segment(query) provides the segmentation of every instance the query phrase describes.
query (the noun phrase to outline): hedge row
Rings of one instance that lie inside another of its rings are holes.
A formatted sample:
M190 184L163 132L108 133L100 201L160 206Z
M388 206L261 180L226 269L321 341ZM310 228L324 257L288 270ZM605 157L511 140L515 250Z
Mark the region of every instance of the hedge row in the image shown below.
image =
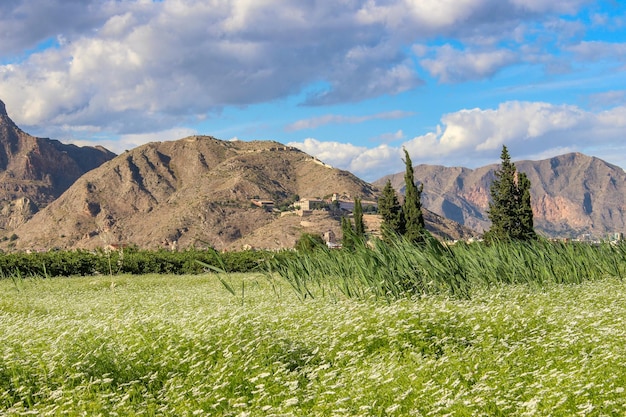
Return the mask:
M116 252L94 251L60 251L36 253L18 253L0 254L0 275L5 277L18 273L24 276L34 275L41 276L65 276L106 274L147 274L152 273L175 274L197 274L205 272L206 268L197 261L211 265L226 272L251 272L257 270L268 258L281 255L272 252L260 251L248 251L219 253L213 250L190 250L175 252L162 250L158 251L150 251L127 248L122 251Z

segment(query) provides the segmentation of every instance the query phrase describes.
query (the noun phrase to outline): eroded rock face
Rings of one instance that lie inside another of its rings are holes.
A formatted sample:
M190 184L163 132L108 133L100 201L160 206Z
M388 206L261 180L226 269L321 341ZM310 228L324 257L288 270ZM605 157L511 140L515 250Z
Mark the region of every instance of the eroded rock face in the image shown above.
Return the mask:
M5 201L1 203L0 214L0 229L12 230L25 223L29 219L38 211L38 207L29 199L24 197L11 201Z
M626 174L622 168L576 152L541 161L516 161L517 168L528 175L531 182L531 201L536 229L544 235L558 237L575 237L582 233L590 233L600 238L609 232L626 232ZM472 170L464 168L452 168L439 166L419 165L414 168L416 180L425 184L422 199L424 207L438 214L449 217L468 227L480 231L488 230L490 224L487 213L490 196L489 189L497 164ZM389 177L396 189L403 191L403 172ZM380 186L384 185L388 176L373 183Z
M572 201L563 196L557 196L543 195L536 199L533 205L533 212L536 217L536 221L540 221L546 223L547 225L552 224L556 225L565 223L573 228L583 230L592 226L592 221L589 215L591 213L586 213L583 206Z
M235 242L252 235L255 230L265 227L269 234L284 232L272 230L271 225L278 216L250 204L253 196L274 200L278 203L295 195L316 197L339 193L375 198L375 189L352 174L315 163L311 157L300 151L274 142L228 142L205 136L193 136L176 141L147 144L129 151L81 177L60 197L35 216L18 230L19 240L15 242L19 248L55 247L68 248L83 248L100 247L103 241L131 243L146 248L156 248L175 242L178 248L208 244L219 249L232 248ZM256 247L255 242L246 240L251 246Z
M472 206L476 207L482 211L487 211L490 199L490 194L489 189L483 186L479 185L474 187L470 187L466 192L462 193L462 195L467 202L471 203Z
M113 158L116 155L101 147L80 147L73 145L67 145L55 140L34 137L22 131L8 116L4 103L0 101L0 206L9 218L0 219L0 233L4 229L5 233L25 222L36 212L56 199L83 174Z

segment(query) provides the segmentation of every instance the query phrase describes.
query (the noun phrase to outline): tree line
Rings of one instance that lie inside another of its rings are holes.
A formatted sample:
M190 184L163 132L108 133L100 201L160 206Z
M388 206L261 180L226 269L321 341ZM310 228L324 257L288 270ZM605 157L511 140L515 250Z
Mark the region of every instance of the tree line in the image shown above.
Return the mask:
M501 154L501 164L490 187L491 199L487 213L492 223L490 229L482 236L486 242L503 241L520 241L533 240L537 238L534 228L530 192L531 183L526 174L518 171L511 160L507 147L503 146ZM426 233L421 201L423 185L415 182L412 162L408 151L404 149L405 176L405 191L402 205L396 192L388 178L378 202L378 213L382 218L381 230L383 239L388 240L401 236L415 244L423 242ZM346 217L342 218L343 246L351 249L360 241L364 242L366 237L360 198L355 198L353 217L354 224Z

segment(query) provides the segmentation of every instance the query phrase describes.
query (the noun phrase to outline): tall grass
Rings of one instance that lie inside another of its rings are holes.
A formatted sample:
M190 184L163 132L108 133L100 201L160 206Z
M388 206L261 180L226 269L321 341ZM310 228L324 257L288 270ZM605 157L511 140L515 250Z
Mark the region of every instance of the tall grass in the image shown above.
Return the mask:
M0 280L0 416L364 416L626 416L626 327L626 287L622 280L606 279L574 285L548 285L541 289L526 285L507 285L473 293L471 300L434 295L412 300L362 302L351 298L319 298L302 303L290 294L287 282L276 280L279 292L285 290L285 296L277 297L270 283L253 274L232 274L227 277L234 290L243 280L247 281L245 307L229 294L215 275L128 275L40 279L23 277L19 292L9 279Z
M310 298L322 295L340 295L365 299L373 297L390 300L428 294L447 294L457 297L470 297L475 290L506 284L516 284L523 283L541 286L550 283L570 284L607 277L623 277L626 271L626 245L570 243L551 242L546 240L527 242L498 242L488 245L481 243L444 245L428 234L422 244L416 245L402 238L389 242L377 240L370 246L362 244L351 250L330 250L322 248L288 257L275 259L268 264L268 273L277 275L287 280L301 298Z

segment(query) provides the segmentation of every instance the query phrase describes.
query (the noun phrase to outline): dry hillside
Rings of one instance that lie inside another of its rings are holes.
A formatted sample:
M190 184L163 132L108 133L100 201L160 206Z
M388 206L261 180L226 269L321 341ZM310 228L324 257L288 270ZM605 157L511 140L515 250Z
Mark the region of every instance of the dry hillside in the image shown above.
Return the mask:
M316 213L309 217L285 216L251 205L250 198L271 199L278 205L295 197L327 197L335 193L350 199L357 196L367 200L377 198L377 189L348 172L330 167L297 149L269 141L224 141L206 136L194 136L175 141L147 144L120 155L81 177L60 197L15 231L19 239L4 244L20 249L44 250L51 248L95 248L113 244L133 244L143 248L171 248L174 241L177 248L196 246L230 250L247 247L266 248L291 247L303 232L322 233L331 230L340 238L340 219L327 213ZM444 238L466 237L472 233L452 222L427 212L428 227Z
M278 215L251 205L250 198L271 199L278 203L295 195L303 197L324 197L335 192L348 196L374 197L376 189L349 173L325 166L299 150L274 142L221 141L211 137L194 136L176 141L147 144L122 154L80 178L69 190L15 232L20 238L15 242L17 249L76 248L95 248L111 243L128 243L155 249L175 241L179 247L208 244L216 248L227 248L264 226L274 233L282 233L280 220L272 226Z

